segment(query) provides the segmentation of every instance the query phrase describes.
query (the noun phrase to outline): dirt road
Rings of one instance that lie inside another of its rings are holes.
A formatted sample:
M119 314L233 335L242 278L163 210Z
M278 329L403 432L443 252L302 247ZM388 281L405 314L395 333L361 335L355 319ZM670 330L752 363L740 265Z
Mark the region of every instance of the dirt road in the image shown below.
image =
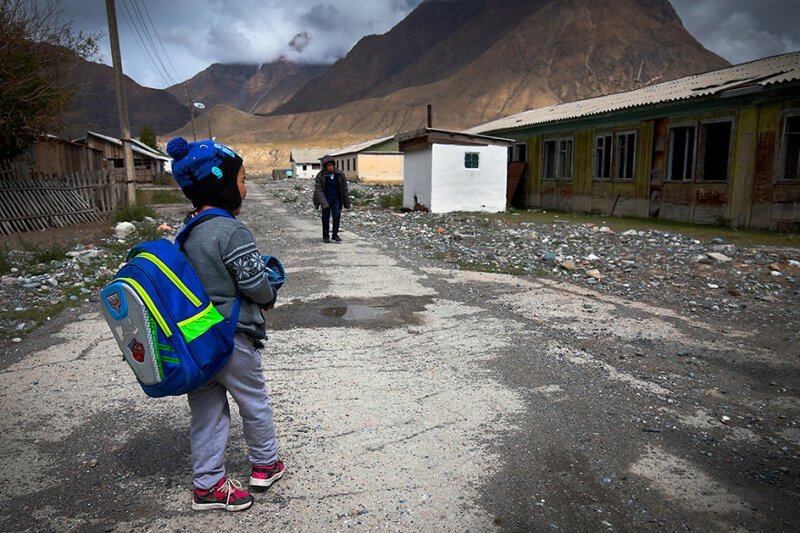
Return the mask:
M685 318L668 308L623 299L562 282L450 270L397 254L390 244L345 231L342 245L322 244L316 220L296 216L263 189L252 187L242 217L253 229L263 252L281 257L290 275L277 308L268 315L270 338L263 360L288 475L242 513L192 513L186 398L148 400L137 387L95 305L61 317L20 345L7 346L0 367L1 440L0 531L105 531L296 530L372 529L444 531L528 530L537 531L731 530L792 531L800 510L799 362L795 347L774 341L762 347L752 333ZM249 470L237 412L226 462L230 475L244 480Z

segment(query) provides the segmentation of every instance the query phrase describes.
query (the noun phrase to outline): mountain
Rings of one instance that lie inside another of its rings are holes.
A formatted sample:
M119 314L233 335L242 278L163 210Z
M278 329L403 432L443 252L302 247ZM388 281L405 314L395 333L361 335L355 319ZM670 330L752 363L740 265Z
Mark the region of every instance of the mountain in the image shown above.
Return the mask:
M727 62L704 48L688 33L668 0L474 0L429 0L420 4L410 15L384 35L364 37L347 56L334 64L326 74L297 92L276 114L318 111L369 98L384 98L387 105L432 102L444 115L448 124L463 125L534 107L632 89L641 83L664 81L727 66Z
M120 132L113 69L109 66L80 59L76 56L71 61L67 83L74 87L74 93L68 109L58 121L61 125L61 133L73 138L83 136L88 130L116 137L120 137ZM143 87L125 75L125 89L128 106L130 130L133 136L137 136L144 125L149 125L158 133L168 132L185 124L190 118L190 114L186 106L172 95L163 90Z
M313 79L323 74L329 69L329 65L295 63L282 59L271 63L257 64L213 64L190 79L166 89L180 100L188 102L190 97L202 103L208 108L218 105L225 105L256 114L270 113L293 96L296 91Z

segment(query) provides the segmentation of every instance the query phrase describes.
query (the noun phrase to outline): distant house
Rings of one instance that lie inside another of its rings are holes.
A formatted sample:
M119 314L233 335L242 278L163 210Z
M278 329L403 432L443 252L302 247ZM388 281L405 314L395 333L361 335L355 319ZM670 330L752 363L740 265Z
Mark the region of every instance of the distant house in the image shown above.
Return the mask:
M152 148L132 138L132 147L134 162L136 182L149 183L161 177L169 170L172 160L168 155ZM101 151L106 164L106 168L116 176L117 180L123 180L125 172L124 167L124 160L122 140L94 132L88 132L86 136L75 141Z
M51 135L40 135L24 158L28 161L29 172L38 176L55 177L62 177L68 175L104 170L104 164L102 151L83 144L74 142Z
M314 178L321 168L321 159L333 150L325 148L294 148L290 150L290 159L292 176L299 179L310 179Z
M333 158L337 167L350 179L372 184L399 185L403 183L403 154L399 150L398 142L394 135L370 140L365 142L348 146L327 155Z
M399 149L404 155L403 171L404 179L403 205L407 208L423 206L432 212L473 211L496 212L505 210L507 185L507 151L513 141L496 137L430 128L423 129L398 135Z
M700 223L723 223L735 227L797 229L800 225L800 52L762 59L631 91L528 111L472 128L470 132L513 138L517 142L509 161L527 165L527 178L522 185L521 207L538 207L561 210L659 218Z

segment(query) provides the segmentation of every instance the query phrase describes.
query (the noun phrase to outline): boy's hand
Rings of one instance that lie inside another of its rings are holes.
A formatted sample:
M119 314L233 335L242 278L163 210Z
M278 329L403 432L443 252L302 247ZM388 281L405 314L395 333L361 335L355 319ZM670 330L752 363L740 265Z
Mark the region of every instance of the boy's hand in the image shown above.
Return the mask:
M263 307L261 307L262 312L263 311L268 311L273 309L275 305L274 303Z

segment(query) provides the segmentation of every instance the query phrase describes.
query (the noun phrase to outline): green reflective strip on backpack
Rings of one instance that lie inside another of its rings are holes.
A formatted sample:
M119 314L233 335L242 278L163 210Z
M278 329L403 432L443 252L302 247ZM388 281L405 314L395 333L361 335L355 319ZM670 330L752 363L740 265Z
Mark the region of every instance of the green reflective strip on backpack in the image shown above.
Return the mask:
M156 357L157 368L159 375L159 382L164 381L164 373L162 363L162 357L160 351L160 346L158 342L158 337L156 325L154 320L152 316L148 314L148 319L150 324L151 338L152 344L154 348L154 352Z
M136 281L130 278L117 278L117 280L129 284L137 293L144 302L160 327L167 337L171 337L172 333L169 327L163 317L158 310L150 297L141 285Z
M164 356L162 354L161 359L162 361L173 364L180 364L180 360L177 359L172 357Z
M207 308L201 312L177 324L180 329L186 342L190 342L203 334L216 324L224 320L224 318L211 303Z
M173 271L156 256L148 252L144 252L137 255L136 257L141 257L155 264L174 285L197 307L201 306L201 302L181 280L176 275Z
M170 346L165 344L160 344L159 342L158 347L159 351L163 351L172 352L174 353L174 349Z

